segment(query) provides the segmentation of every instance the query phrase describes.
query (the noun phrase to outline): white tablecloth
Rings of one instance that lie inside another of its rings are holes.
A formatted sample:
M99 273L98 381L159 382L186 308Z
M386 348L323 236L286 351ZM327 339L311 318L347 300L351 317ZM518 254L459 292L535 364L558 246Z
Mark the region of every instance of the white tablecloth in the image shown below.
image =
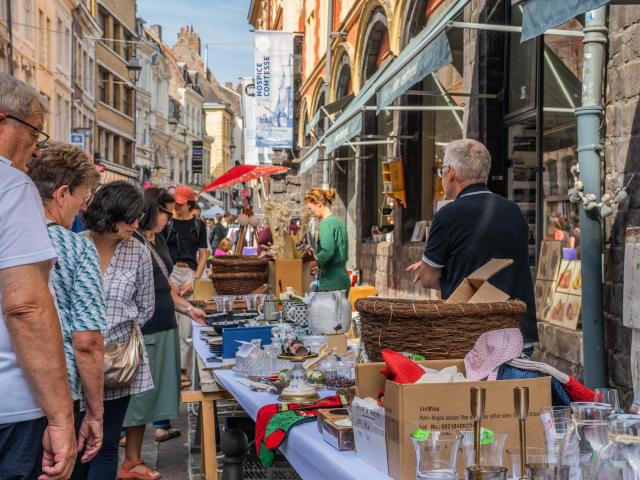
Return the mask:
M282 452L292 466L304 480L390 480L388 476L358 459L353 451L342 452L335 449L324 441L317 429L316 422L310 422L292 428L287 439L280 448ZM259 392L253 392L247 387L237 382L235 374L229 370L219 370L215 372L219 381L224 387L238 402L248 414L255 420L258 410L264 405L276 403L277 395Z

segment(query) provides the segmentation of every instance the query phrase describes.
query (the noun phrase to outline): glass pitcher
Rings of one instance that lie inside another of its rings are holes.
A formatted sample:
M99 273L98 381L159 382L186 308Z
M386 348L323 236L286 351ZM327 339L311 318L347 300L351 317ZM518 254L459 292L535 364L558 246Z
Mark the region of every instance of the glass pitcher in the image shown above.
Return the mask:
M612 480L640 480L640 415L619 414L610 416L608 420L609 441L600 452L594 468L594 478Z
M608 440L607 418L612 414L613 408L610 404L587 402L575 402L570 405L573 413L573 422L561 444L559 455L559 465L569 466L569 480L587 480L596 479L593 475L593 468L598 454Z
M416 478L419 480L457 480L457 475L456 470L458 451L459 452L462 440L462 435L449 432L433 431L417 429L411 436L416 452L417 463L416 466Z

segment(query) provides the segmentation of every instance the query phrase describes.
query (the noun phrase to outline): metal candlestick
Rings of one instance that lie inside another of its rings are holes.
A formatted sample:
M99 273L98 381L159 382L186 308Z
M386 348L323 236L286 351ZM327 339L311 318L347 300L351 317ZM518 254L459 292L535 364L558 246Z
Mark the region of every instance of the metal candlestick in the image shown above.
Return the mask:
M470 391L470 401L471 415L474 421L474 438L475 460L475 465L480 467L481 426L481 422L484 417L485 411L486 390L484 388L472 387Z
M529 405L529 389L526 387L515 387L513 391L514 393L514 402L515 414L519 421L520 458L520 467L521 471L520 480L527 480L526 471L527 458L526 443L526 420L528 415Z

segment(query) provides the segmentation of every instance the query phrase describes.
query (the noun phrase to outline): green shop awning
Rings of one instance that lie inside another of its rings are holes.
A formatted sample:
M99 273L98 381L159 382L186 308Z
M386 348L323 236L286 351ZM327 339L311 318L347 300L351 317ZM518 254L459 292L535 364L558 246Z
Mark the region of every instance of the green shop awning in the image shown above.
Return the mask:
M588 11L596 9L608 4L610 0L526 0L524 6L521 41L523 42L543 34L548 30L554 28L567 22L573 18Z
M324 136L325 154L329 154L353 138L353 137L361 132L363 123L363 108L374 96L384 74L395 61L391 59L387 59L367 81L359 93L344 110L329 129Z
M316 113L305 127L305 135L309 135L311 132L325 115L325 112L331 115L340 111L344 109L354 97L352 94L348 94L340 99L323 107L318 109Z
M456 0L444 13L418 33L401 52L391 67L385 73L381 86L377 92L377 112L390 105L416 83L422 80L428 75L453 62L452 54L445 30L448 22L453 21L463 10L470 0Z
M320 142L318 142L313 146L312 146L308 152L304 156L300 164L298 174L303 174L314 166L318 162L321 146Z

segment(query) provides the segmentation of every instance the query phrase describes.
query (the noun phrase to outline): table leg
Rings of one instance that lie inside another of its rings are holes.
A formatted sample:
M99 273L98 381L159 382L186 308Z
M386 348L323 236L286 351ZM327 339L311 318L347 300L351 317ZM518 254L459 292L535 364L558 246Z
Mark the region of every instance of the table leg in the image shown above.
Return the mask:
M215 420L215 410L214 405L215 401L203 399L201 403L201 420L202 424L201 435L201 445L203 469L205 480L217 480L217 464L216 443Z

